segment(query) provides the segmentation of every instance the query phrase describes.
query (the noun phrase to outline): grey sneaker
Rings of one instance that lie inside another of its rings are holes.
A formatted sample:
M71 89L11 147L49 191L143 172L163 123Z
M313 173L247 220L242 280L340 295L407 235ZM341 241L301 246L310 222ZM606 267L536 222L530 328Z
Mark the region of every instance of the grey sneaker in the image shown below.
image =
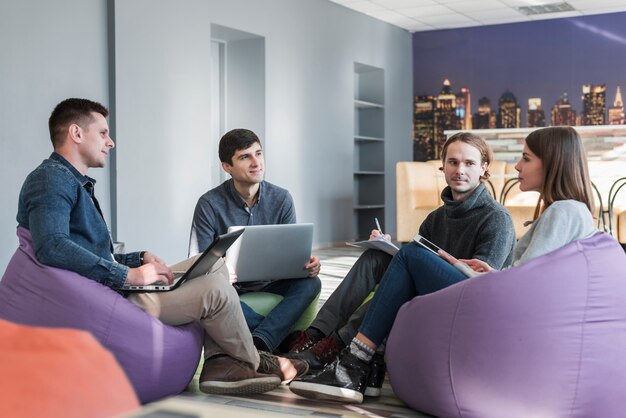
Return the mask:
M286 384L290 382L294 379L307 373L309 368L308 364L301 360L283 358L264 351L259 351L260 361L258 372L265 374L278 376L282 382Z
M258 373L248 364L244 362L228 356L211 357L205 360L199 381L199 387L202 392L213 394L242 395L257 394L266 392L272 390L280 385L281 381L277 376L273 375Z

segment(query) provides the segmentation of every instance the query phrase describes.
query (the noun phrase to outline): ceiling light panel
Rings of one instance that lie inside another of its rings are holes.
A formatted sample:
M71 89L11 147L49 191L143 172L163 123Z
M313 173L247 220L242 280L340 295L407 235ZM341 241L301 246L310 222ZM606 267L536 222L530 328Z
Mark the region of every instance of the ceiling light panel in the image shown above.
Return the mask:
M522 13L528 16L538 15L552 13L556 13L569 12L575 10L569 3L565 2L561 2L559 3L554 3L542 5L524 6L518 7L518 10Z

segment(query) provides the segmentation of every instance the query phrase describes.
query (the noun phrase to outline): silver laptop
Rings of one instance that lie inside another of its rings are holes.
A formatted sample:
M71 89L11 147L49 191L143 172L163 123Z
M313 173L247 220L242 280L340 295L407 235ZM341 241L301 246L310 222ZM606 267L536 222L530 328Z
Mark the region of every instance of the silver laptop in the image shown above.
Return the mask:
M304 267L309 261L311 253L314 225L309 223L307 224L289 224L245 226L245 231L241 237L229 248L226 254L226 262L230 271L237 275L237 282L242 282L302 278L307 277L308 272ZM232 232L244 228L243 226L230 226L227 231Z
M120 289L126 291L155 292L171 291L177 288L187 281L204 275L210 272L212 267L219 259L225 255L227 250L243 233L245 229L241 229L222 235L218 236L204 252L171 266L174 276L174 282L170 285L158 284L146 285L142 286L126 284Z

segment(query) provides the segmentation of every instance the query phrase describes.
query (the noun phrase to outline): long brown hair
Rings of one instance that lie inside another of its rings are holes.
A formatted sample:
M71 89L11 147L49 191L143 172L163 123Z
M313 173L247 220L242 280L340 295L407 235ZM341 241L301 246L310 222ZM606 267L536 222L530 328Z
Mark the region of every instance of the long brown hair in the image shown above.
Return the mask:
M549 127L532 131L525 139L527 147L541 160L544 173L543 184L540 191L540 197L536 207L534 219L537 219L542 212L553 203L560 200L574 200L584 203L593 215L594 211L594 202L586 155L582 141L575 129L568 127Z

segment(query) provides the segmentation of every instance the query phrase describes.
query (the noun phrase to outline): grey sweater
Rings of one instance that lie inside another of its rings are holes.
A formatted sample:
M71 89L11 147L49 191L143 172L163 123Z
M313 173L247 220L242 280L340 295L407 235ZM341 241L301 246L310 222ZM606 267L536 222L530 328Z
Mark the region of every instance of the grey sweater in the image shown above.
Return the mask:
M462 201L453 201L451 189L447 187L443 190L441 195L444 205L429 214L420 227L419 233L455 257L465 259L476 258L486 262L495 269L499 269L510 264L513 255L512 251L515 244L515 232L512 219L508 211L500 204L494 200L484 185L480 184L471 195Z
M530 230L523 235L515 247L514 253L513 264L515 266L555 250L573 241L588 237L597 232L592 215L586 205L574 200L563 200L552 203L531 226Z

